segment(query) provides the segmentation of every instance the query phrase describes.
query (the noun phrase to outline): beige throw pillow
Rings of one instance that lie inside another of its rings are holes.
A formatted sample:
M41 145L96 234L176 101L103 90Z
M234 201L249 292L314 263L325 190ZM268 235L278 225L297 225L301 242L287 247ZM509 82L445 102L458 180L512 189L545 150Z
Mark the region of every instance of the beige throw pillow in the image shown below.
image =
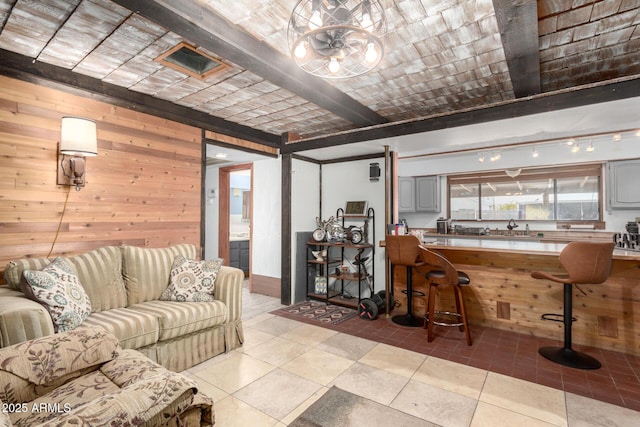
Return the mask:
M91 303L79 280L73 265L64 258L55 258L51 263L40 270L24 270L23 275L24 279L21 285L23 292L31 299L43 305L51 315L55 332L66 332L74 329L82 323L91 313Z
M170 301L195 302L214 301L215 281L219 270L222 264L222 259L196 261L198 260L190 260L181 255L175 256L170 274L170 282L168 288L160 295L160 300Z

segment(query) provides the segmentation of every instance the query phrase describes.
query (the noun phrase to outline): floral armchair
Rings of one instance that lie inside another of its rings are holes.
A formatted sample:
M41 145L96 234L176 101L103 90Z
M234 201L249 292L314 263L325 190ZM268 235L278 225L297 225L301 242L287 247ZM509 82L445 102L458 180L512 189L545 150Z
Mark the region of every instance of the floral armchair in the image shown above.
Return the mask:
M101 328L82 327L72 331L48 336L20 343L0 350L0 426L66 425L70 424L85 425L144 426L213 425L212 403L209 398L197 392L196 383L183 375L167 370L134 350L122 350L116 337Z

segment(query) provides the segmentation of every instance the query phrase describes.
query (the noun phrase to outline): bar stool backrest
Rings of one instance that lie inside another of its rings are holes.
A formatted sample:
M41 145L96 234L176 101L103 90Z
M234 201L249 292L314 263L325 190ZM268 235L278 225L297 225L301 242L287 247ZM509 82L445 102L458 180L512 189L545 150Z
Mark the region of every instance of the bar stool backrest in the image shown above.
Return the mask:
M410 235L387 235L385 247L388 258L393 265L416 266L419 261L419 252L418 248L420 244L420 240L416 236Z
M440 285L459 285L459 276L457 270L450 261L442 255L434 251L432 251L423 246L420 246L420 256L425 263L436 268L444 273L442 276L432 275L429 280L434 283Z
M606 242L602 243L594 242L570 242L562 251L559 257L559 261L561 265L566 271L568 275L567 283L578 284L599 284L604 282L608 278L611 268L613 251L615 244L614 242Z

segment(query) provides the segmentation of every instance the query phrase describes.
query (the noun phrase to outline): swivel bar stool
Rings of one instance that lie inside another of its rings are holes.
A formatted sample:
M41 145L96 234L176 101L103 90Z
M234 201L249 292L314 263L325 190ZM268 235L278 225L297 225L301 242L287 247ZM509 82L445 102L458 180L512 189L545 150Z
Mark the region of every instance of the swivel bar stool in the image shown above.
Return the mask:
M426 273L426 278L429 284L427 311L424 324L427 329L427 341L431 342L434 336L433 331L434 325L452 327L459 327L460 331L464 332L467 344L471 347L472 343L461 286L465 286L470 284L470 277L465 273L457 270L443 255L420 246L420 255L424 262L429 266L436 268ZM435 302L438 285L449 286L453 288L456 307L456 312L442 311L435 310ZM449 317L448 321L436 321L436 315L445 316ZM457 319L459 321L451 321L450 319Z
M386 253L391 265L391 288L393 291L394 279L394 266L406 266L406 291L402 292L407 294L407 313L403 315L397 315L392 317L392 321L397 324L404 326L418 327L423 325L422 319L413 315L412 308L412 297L415 295L422 296L426 295L421 292L414 292L412 286L412 268L424 265L419 256L419 246L421 242L416 236L410 235L386 235Z
M549 273L537 271L531 274L532 278L550 280L564 285L564 293L562 321L564 325L564 344L563 348L553 347L543 347L539 349L539 353L546 358L556 363L573 368L584 369L597 369L601 367L601 363L596 359L586 354L573 350L571 332L572 324L575 319L572 314L572 286L579 284L600 284L607 280L611 269L613 251L615 242L600 243L588 242L570 242L562 251L559 256L560 265L568 273L564 275L553 275ZM543 320L556 320L552 317L560 315L548 313L541 316Z

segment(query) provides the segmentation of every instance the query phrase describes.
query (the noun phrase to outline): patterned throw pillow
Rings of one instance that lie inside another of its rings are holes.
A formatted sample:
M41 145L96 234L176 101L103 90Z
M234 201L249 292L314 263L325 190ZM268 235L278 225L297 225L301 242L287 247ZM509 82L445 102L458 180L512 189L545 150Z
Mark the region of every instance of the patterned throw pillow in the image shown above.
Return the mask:
M170 282L168 288L160 295L160 300L170 301L195 302L214 301L215 281L219 270L222 264L222 259L197 261L188 259L181 255L175 256L170 274Z
M72 264L64 258L55 258L51 263L40 270L27 270L23 272L22 290L29 298L43 305L49 311L56 332L66 332L74 329L82 323L91 313L91 304L87 294L80 283L76 272Z

